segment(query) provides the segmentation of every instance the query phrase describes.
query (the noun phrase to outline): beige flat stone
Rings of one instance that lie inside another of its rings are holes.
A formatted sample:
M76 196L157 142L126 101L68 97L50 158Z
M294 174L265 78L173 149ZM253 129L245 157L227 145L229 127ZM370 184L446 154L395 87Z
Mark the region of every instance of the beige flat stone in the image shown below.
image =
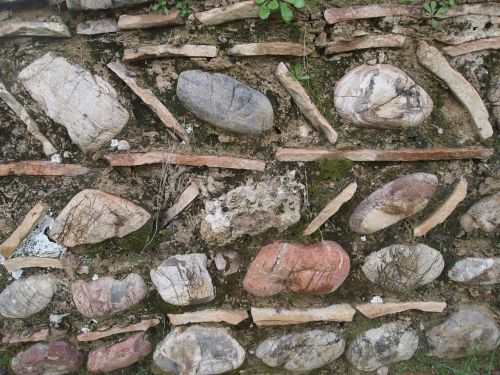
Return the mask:
M273 56L306 56L311 54L314 50L314 49L299 43L279 42L270 42L268 43L257 43L239 44L227 49L226 54L234 56L266 56L264 55Z
M211 9L207 11L194 13L196 19L206 26L210 26L217 25L237 20L249 18L258 18L258 6L254 0L250 0L248 1L243 1L232 5Z
M207 309L193 312L189 312L178 314L167 314L171 324L175 326L193 323L202 323L223 322L236 325L244 320L248 319L248 314L246 310L235 310L213 309Z
M443 52L448 55L454 57L465 54L490 49L495 50L500 49L500 37L494 37L490 38L475 40L452 46L448 46L443 48Z
M413 302L382 303L369 303L356 305L356 309L364 315L371 319L374 318L386 315L393 314L410 310L418 310L426 312L442 312L447 306L446 302L441 302L431 301L427 302L415 301Z
M258 326L281 325L289 325L320 321L325 321L348 322L352 321L355 311L349 304L338 304L325 307L302 309L297 309L291 310L279 308L263 308L251 307L251 315L254 323Z
M187 44L179 47L166 44L164 45L139 47L135 48L129 48L124 50L123 61L128 62L142 60L176 56L179 57L208 57L206 58L216 57L218 53L218 47L210 45L193 45Z
M158 27L163 26L176 25L180 25L184 24L184 20L181 16L179 10L173 9L168 15L156 13L151 13L135 15L130 15L124 14L119 17L118 24L118 30L127 30L144 29Z
M326 44L325 53L326 55L364 49L377 48L398 48L403 46L405 41L405 36L396 34L376 35L368 35L360 36L347 40L337 40Z

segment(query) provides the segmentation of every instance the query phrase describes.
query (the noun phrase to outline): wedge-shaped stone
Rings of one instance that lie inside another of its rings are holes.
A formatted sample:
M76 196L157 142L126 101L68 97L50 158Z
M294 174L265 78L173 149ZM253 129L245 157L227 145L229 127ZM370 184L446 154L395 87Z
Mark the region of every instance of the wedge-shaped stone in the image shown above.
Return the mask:
M151 13L135 15L130 15L124 14L119 17L118 24L118 30L127 30L144 29L157 27L171 25L179 25L184 24L184 20L181 16L179 10L173 9L168 15L156 13Z
M57 281L55 277L50 274L36 275L15 281L6 287L0 294L0 314L7 318L26 318L43 310L50 302L57 289Z
M336 83L334 91L334 101L336 110L342 118L350 122L355 126L367 128L377 128L388 129L414 127L422 123L431 113L433 106L432 100L422 87L418 86L406 73L394 66L385 64L369 65L364 64L351 70Z
M208 375L219 374L237 369L242 365L245 358L245 351L238 342L229 335L226 329L220 328L211 328L200 326L191 326L187 328L183 327L174 328L157 346L153 356L155 364L162 369L171 373L178 374Z
M491 285L500 283L500 257L490 258L480 258L468 257L470 258L465 258L456 262L448 272L448 277L453 281L475 285Z
M120 103L116 92L110 84L87 70L77 65L70 64L65 58L57 56L54 52L49 52L29 65L20 72L19 79L35 101L39 104L50 118L65 127L72 141L86 152L94 151L110 141L117 134L121 131L128 121L129 115L127 111Z
M362 201L358 205L350 217L349 224L352 230L358 233L367 234L373 233L390 226L422 210L427 204L437 188L438 180L435 175L426 173L413 173L415 174L406 175L386 184L381 188L375 191Z
M465 214L461 217L460 222L461 226L468 232L481 231L488 233L491 233L496 231L500 223L500 192L484 198L471 206Z
M440 275L444 267L444 261L440 252L424 244L410 245L405 245L395 244L372 253L367 257L362 268L364 274L370 281L375 283L387 290L402 292L417 288L431 282Z
M217 73L212 74L198 70L183 71L179 76L176 93L182 105L200 119L224 130L234 131L238 133L257 134L272 128L274 120L273 108L268 98L260 92L224 74Z
M97 20L89 20L82 23L78 24L76 30L77 34L88 35L93 35L107 33L113 33L117 32L117 24L116 20L112 19L101 19Z
M255 355L269 366L283 368L290 371L308 371L325 366L340 357L344 351L345 341L343 337L334 332L319 330L313 330L300 333L293 333L274 339L268 339L262 342L256 349Z
M194 13L194 15L203 25L209 26L221 24L237 20L249 18L258 18L258 4L253 0L252 0L238 2L238 3L218 8L214 8L207 11Z
M0 22L0 37L26 36L41 37L51 37L68 38L72 36L68 28L65 24L56 22L41 22L11 21Z
M182 306L209 302L215 298L215 294L211 278L206 268L207 258L205 254L194 254L178 255L170 257L159 265L157 268L150 271L150 276L153 283L164 301L176 305Z
M142 227L150 218L150 214L142 208L123 198L112 195L99 190L87 189L75 195L57 217L54 224L49 232L50 237L60 243L70 247L82 244L98 243L113 237L122 237Z

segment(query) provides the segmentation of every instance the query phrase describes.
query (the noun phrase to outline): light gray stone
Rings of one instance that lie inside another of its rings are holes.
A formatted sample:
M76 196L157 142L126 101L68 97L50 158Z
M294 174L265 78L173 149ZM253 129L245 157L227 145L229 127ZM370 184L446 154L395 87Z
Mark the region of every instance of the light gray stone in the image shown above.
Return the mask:
M417 349L419 340L417 332L409 328L405 323L394 322L382 325L378 328L369 330L356 337L351 343L347 351L347 360L359 370L366 371L374 371L381 367L386 366L392 363L407 360L411 358Z
M226 329L220 328L211 328L200 326L193 326L189 327L178 327L173 329L157 346L153 356L153 360L157 366L164 370L175 374L204 375L220 374L226 372L234 370L241 366L245 358L245 352L238 342L229 335Z
M463 307L457 312L453 314L443 323L430 329L426 334L427 341L430 348L429 355L445 359L451 359L463 357L467 354L467 352L473 349L478 353L485 353L493 350L498 343L500 332L493 317L488 313L475 309L467 307Z
M170 257L156 268L150 271L150 276L153 283L164 301L176 305L182 306L209 302L215 298L215 294L211 278L206 268L207 258L204 254L197 253L195 254L178 255Z
M113 33L117 32L117 21L114 19L101 19L97 20L89 20L81 23L77 25L77 29L76 30L77 34L89 35L93 35L107 33Z
M33 37L45 37L68 38L72 36L69 29L65 24L57 22L48 22L26 21L7 21L5 22L0 22L0 37L28 36Z
M20 72L19 79L35 101L41 106L49 117L66 128L71 139L76 144L85 152L95 151L102 146L108 144L115 135L121 131L128 121L129 115L126 109L120 104L116 91L109 83L79 66L71 64L64 58L57 56L54 52L49 52L29 65Z
M497 193L482 199L470 207L466 213L461 217L460 222L463 229L468 232L481 231L488 233L496 231L500 223L500 192Z
M69 10L83 10L104 9L113 8L130 5L135 5L145 3L150 0L66 0L66 4Z
M276 339L268 339L262 342L256 349L255 355L270 367L280 367L292 371L308 371L325 366L340 357L344 351L345 343L343 337L333 332L318 330L314 330L301 333L296 333L288 334Z
M470 257L457 261L448 273L448 277L452 280L458 282L476 285L492 285L500 282L500 257L494 258L476 258Z
M176 93L182 105L200 119L222 129L240 133L257 134L272 128L274 119L273 108L268 98L260 92L224 74L216 73L212 74L198 70L183 71L179 76Z

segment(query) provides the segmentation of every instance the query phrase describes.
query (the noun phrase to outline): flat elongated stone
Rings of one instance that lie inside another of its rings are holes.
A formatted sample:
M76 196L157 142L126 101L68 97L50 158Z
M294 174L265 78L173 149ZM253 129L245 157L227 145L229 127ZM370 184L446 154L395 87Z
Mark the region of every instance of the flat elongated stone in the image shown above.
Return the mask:
M99 77L93 75L87 70L77 65L70 64L65 58L57 56L54 52L49 52L26 67L19 74L19 79L35 101L39 104L50 118L65 127L72 141L86 152L94 151L106 144L120 132L128 121L129 115L127 111L119 102L117 93L111 85Z
M168 15L156 13L152 13L135 15L130 15L124 14L119 17L118 24L118 30L127 30L144 29L157 27L171 25L179 25L184 24L184 20L181 16L179 10L175 9L168 13Z
M118 28L117 27L117 23L115 19L101 19L97 20L89 20L78 24L76 30L77 34L86 35L93 35L107 33L113 33L117 32Z
M198 70L189 70L181 73L178 80L176 93L182 105L200 119L224 130L234 131L238 133L257 134L272 128L274 120L273 108L269 100L264 94L224 74L217 73L212 74Z
M111 277L102 277L97 280L86 282L82 280L78 280L71 285L71 289L73 300L80 313L86 317L91 318L101 317L125 310L140 302L147 295L147 288L141 276L134 273L132 273L122 280L116 280Z
M440 358L449 359L464 357L472 350L476 353L487 353L494 349L498 342L500 335L500 331L493 317L488 313L469 307L463 307L457 312L453 314L443 323L434 327L426 332L427 341L430 348L428 355Z
M410 359L418 348L418 334L413 330L409 328L407 324L395 322L382 325L378 328L369 330L356 337L351 343L347 351L347 358L358 370L367 371L372 371L389 364Z
M51 37L68 38L72 36L68 28L65 24L56 22L24 22L8 21L6 22L0 22L0 37L26 36L43 37Z
M460 221L462 228L468 232L481 231L488 233L496 231L500 223L500 192L484 198L472 205L461 218Z
M203 254L194 254L178 255L170 257L156 268L150 271L150 276L153 283L164 301L176 305L182 306L209 302L215 298L215 294L211 278L206 268L207 257Z
M150 0L66 0L66 4L69 10L86 10L105 9L118 7L130 5L135 5L144 3Z
M212 309L206 309L208 310L203 310L178 314L168 314L168 317L172 325L182 325L192 323L221 322L225 322L231 324L236 325L249 318L246 310L234 310Z
M175 46L167 44L161 44L163 45L144 46L132 48L128 48L124 50L123 61L128 62L151 59L166 57L172 57L176 56L181 57L216 57L218 53L218 47L213 45L199 45L187 44L180 46Z
M319 330L314 330L289 334L276 339L268 339L259 344L256 350L255 355L270 367L280 367L292 371L308 371L325 366L340 357L344 351L345 343L344 338L337 333Z
M268 55L273 56L308 56L315 50L300 43L278 42L270 42L268 43L257 43L239 44L230 48L226 51L228 55L239 56L264 56Z
M348 275L350 267L349 255L334 241L325 241L314 245L306 245L283 243L274 243L263 247L252 262L243 281L243 287L249 292L257 296L270 296L286 290L307 294L322 294L331 293L339 287Z
M379 48L398 48L403 46L405 41L405 36L396 34L391 34L381 35L375 34L373 35L367 35L355 37L347 40L338 40L326 43L325 53L326 55L364 49Z
M218 8L214 8L207 11L194 13L194 16L203 24L207 26L216 25L242 19L251 18L258 18L258 6L254 0L237 2L238 3Z
M49 344L41 343L36 344L23 351L20 352L12 359L11 366L16 375L55 375L72 373L78 371L84 361L84 355L72 345L64 341L57 341Z
M57 289L57 281L55 277L50 274L40 274L23 279L17 280L7 286L0 294L0 314L5 317L10 318L26 318L43 310L50 302Z
M465 258L456 262L448 272L448 277L452 280L458 282L476 285L491 285L500 283L500 257L492 258L486 258L468 257L470 258Z
M402 292L422 286L431 282L440 275L444 267L444 261L440 252L424 244L410 245L411 246L396 244L372 253L366 257L364 265L362 267L363 272L370 281L375 283L387 290Z
M448 55L454 57L469 53L471 53L479 51L493 49L491 50L500 49L500 37L493 37L466 42L453 46L448 46L443 48L443 51Z
M107 327L100 327L95 331L83 333L78 335L77 338L78 341L93 341L101 339L106 337L123 333L133 332L140 331L147 331L149 328L157 326L160 322L160 320L155 318L156 319L149 319L143 320L138 323L132 324L124 327L120 326L120 324L107 329Z
M109 373L117 369L124 368L129 366L145 358L152 350L152 346L150 342L145 336L144 331L131 336L127 339L116 344L99 348L90 352L88 356L87 368L90 372Z
M415 301L410 302L384 303L369 303L358 305L356 305L356 309L366 316L370 318L370 319L390 314L393 314L410 310L417 310L427 312L442 312L446 306L446 302L437 302L431 301L427 302Z
M58 242L70 247L82 244L98 243L113 237L122 237L142 227L151 217L148 212L128 200L95 189L87 189L76 194L60 213L57 217L54 224L49 232L49 236Z
M368 65L364 64L351 70L335 83L334 96L335 108L342 118L359 127L388 129L414 127L422 123L431 113L433 106L432 100L422 87L418 86L406 73L394 66L386 64Z
M382 187L371 194L361 202L360 202L351 215L349 220L349 224L352 230L358 233L367 234L373 233L390 226L422 210L427 204L437 188L438 180L435 175L426 173L413 173L415 174L406 175L386 184Z
M245 352L238 342L229 335L226 329L218 328L211 328L200 326L191 326L187 328L183 327L175 327L157 346L153 356L154 361L157 366L166 371L176 374L189 374L204 375L219 374L234 370L241 366L245 358Z
M465 43L490 38L495 38L500 37L500 16L480 15L462 15L456 17L440 20L440 26L439 30L434 37L434 39L442 43L456 46Z

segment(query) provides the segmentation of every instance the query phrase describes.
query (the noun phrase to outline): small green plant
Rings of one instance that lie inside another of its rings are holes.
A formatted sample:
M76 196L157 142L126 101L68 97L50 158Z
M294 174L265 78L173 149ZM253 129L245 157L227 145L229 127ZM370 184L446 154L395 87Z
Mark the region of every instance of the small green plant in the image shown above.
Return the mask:
M291 22L293 18L293 8L300 9L306 6L304 0L255 0L259 6L258 13L259 17L263 20L269 19L270 14L279 10L282 18L285 23Z
M151 10L155 12L162 13L166 15L168 15L170 11L169 10L167 2L167 0L156 0L156 3L151 6Z
M307 74L303 74L302 67L300 63L296 63L294 66L292 71L288 73L289 75L298 81L306 81L310 79L310 76Z
M177 9L180 11L181 15L181 17L185 17L192 13L192 11L189 6L189 0L183 0L181 1L177 1L176 5L176 9Z
M424 11L424 18L431 19L431 26L435 29L439 28L439 20L445 16L449 8L453 8L455 5L455 0L440 0L434 1L427 2L423 4Z

